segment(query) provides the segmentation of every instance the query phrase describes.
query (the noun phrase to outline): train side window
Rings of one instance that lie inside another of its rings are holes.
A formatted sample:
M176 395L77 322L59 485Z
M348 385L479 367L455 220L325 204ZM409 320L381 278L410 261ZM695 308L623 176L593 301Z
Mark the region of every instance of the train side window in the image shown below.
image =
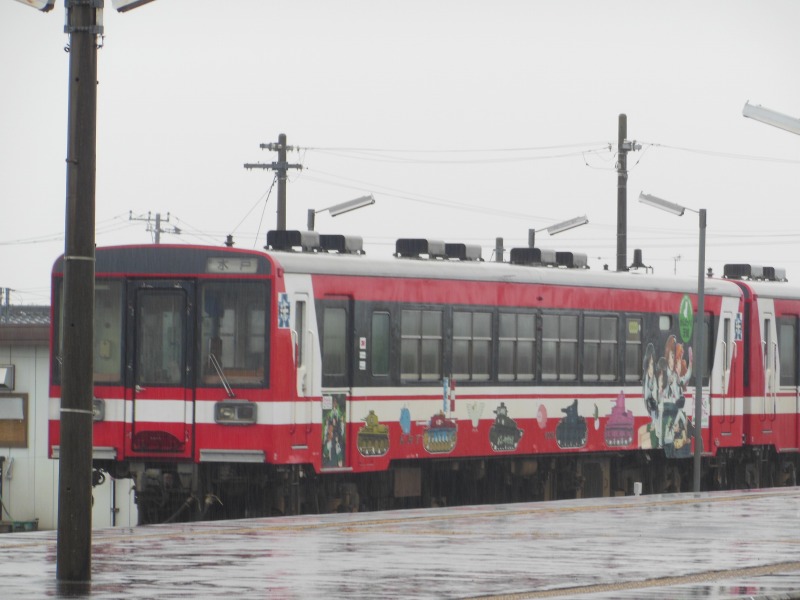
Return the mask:
M403 380L437 380L442 378L442 312L431 310L403 310L401 316L401 376Z
M617 377L617 357L618 339L617 326L618 320L616 316L592 316L588 315L584 317L583 374L583 381L615 381Z
M797 386L797 319L794 317L783 317L779 319L778 330L778 344L780 363L780 384L783 386Z
M629 382L637 382L642 380L643 357L642 350L642 318L627 318L625 349L625 380Z
M600 341L600 317L586 315L584 321L583 365L584 363L583 378L584 381L598 381L600 378L599 359L601 342Z
M558 362L557 358L558 354L558 316L546 314L542 316L542 380L556 380L558 376Z
M453 316L453 377L457 380L488 380L490 376L492 333L491 320L491 313L454 311Z
M560 336L559 341L560 345L559 352L559 380L574 380L577 378L578 366L578 317L571 315L561 315L559 330Z
M371 368L373 376L387 376L389 372L390 329L390 316L388 312L374 312L372 316L371 333Z
M97 281L95 288L94 341L94 360L93 365L95 382L118 382L122 379L123 352L122 354L123 310L122 281Z
M305 347L306 327L305 323L306 313L306 302L302 300L297 300L295 310L295 329L297 337L297 354L298 365L305 365Z
M323 330L323 341L322 345L323 353L322 360L323 374L327 376L334 375L346 375L346 367L347 363L346 356L347 347L346 340L346 332L347 316L345 308L335 307L326 307L324 311Z
M577 379L578 363L578 315L543 315L542 320L542 379L547 380L573 380Z
M705 382L709 379L713 365L715 345L714 340L713 324L712 324L707 317L703 322L705 338L705 350L706 356L704 361L703 370L704 371L703 376Z
M499 317L498 348L498 379L502 381L525 380L529 381L533 379L535 374L535 316L531 314L500 313Z
M200 342L199 365L203 384L214 386L222 384L218 371L213 365L214 361L224 372L224 376L231 385L263 385L265 381L265 367L267 343L267 288L263 283L250 281L234 282L210 281L202 284L200 291Z
M672 330L672 317L669 315L659 315L659 330L663 332L668 332Z

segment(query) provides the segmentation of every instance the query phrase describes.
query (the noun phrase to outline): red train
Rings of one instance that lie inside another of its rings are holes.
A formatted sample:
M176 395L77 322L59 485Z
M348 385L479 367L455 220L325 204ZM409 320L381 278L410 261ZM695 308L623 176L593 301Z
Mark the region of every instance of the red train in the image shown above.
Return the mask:
M725 277L706 279L704 373L694 372L696 281L642 274L588 271L584 255L527 248L512 249L510 263L482 262L478 247L418 239L398 239L394 258L367 258L357 238L293 231L269 232L267 252L205 246L153 245L97 248L94 350L95 384L93 450L95 468L118 478L134 478L140 523L316 512L347 511L629 494L640 481L646 493L687 490L691 483L693 430L703 426L703 489L794 485L800 444L798 365L800 289L789 287L782 273L746 265L726 265ZM50 448L58 457L60 381L59 339L63 260L53 268ZM703 415L693 414L697 378L702 378Z

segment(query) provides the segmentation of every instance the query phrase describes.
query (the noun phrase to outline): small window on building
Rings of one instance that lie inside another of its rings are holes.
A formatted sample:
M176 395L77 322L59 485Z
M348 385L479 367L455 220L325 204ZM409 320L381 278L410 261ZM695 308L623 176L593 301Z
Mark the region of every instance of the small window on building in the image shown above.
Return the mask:
M18 394L0 393L0 447L15 448L26 448L28 444L28 394Z

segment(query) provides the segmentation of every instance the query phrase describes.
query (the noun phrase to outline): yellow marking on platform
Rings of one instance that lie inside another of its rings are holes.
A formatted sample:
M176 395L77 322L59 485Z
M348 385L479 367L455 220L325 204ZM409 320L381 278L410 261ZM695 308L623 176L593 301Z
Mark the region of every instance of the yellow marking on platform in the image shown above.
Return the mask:
M755 577L780 573L794 572L800 570L800 560L761 566L712 571L676 576L637 581L622 582L610 584L598 584L541 591L535 591L496 595L471 597L464 600L531 600L566 596L573 597L580 595L620 591L628 591L659 587L669 587L678 585L719 581L723 579Z

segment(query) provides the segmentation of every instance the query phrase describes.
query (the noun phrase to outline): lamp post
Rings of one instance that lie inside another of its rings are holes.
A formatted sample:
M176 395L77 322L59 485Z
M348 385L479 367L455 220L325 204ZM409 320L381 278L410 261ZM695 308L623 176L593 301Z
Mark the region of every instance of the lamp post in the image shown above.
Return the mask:
M324 212L329 212L332 217L334 217L375 203L374 195L370 194L359 198L318 210L312 209L308 209L307 227L308 231L314 231L315 225L315 215Z
M743 109L743 116L784 130L795 134L800 135L800 120L759 105L752 105L746 102Z
M535 248L535 234L542 231L547 231L550 236L584 225L589 223L588 219L585 215L580 217L576 217L538 230L529 229L528 244L530 248Z
M705 345L704 304L706 209L696 210L682 206L642 192L639 197L640 202L681 217L686 210L698 213L699 217L699 250L697 296L698 296L695 328L698 333L695 351L695 399L693 491L698 493L701 487L702 429L702 394L704 367Z

